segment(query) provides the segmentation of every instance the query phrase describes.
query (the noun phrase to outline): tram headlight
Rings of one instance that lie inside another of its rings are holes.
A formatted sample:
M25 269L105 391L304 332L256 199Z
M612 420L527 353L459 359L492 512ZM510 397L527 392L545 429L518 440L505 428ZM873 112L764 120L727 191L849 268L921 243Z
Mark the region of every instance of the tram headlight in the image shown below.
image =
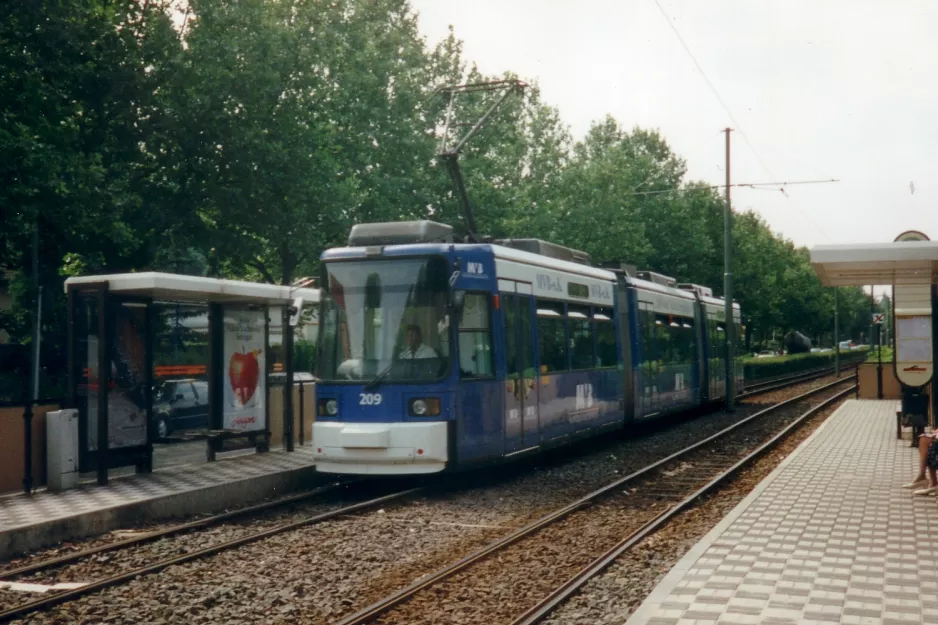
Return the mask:
M440 399L436 398L417 398L409 401L409 412L411 416L425 417L430 416L439 416L441 409Z
M318 415L327 417L332 416L336 416L338 412L338 404L336 399L320 399L318 402Z

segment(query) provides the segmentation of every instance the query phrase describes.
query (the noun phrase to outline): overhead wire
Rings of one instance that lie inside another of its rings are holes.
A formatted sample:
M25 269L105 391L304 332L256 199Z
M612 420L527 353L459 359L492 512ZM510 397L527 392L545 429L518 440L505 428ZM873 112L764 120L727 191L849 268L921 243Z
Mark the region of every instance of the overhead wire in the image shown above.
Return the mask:
M709 78L674 24L672 19L665 10L659 0L654 0L657 7L705 82L727 115L763 170L772 178L777 178L762 159L740 124ZM800 207L783 189L782 192L785 196L805 218L809 220L815 228L829 240L832 239L811 216L807 211Z
M743 188L750 188L758 190L781 190L788 186L840 182L836 179L823 179L821 180L811 180L783 182L734 183L729 185L730 187ZM662 194L676 192L685 192L697 190L714 189L726 189L726 184L721 185L693 186L689 186L682 188L675 188L644 191L634 191L624 194L625 197L633 196L652 195ZM770 189L767 187L775 187Z

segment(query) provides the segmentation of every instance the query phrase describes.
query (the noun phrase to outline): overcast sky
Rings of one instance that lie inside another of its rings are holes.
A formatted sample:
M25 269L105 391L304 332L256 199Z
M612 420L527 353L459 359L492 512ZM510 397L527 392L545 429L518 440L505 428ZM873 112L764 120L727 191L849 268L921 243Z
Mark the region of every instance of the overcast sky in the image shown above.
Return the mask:
M465 44L465 56L487 74L510 70L539 82L545 102L557 107L576 138L582 137L592 121L611 113L625 127L659 128L675 152L687 161L689 178L723 184L724 127L733 127L732 168L734 183L837 178L839 183L787 187L787 198L778 190L733 189L734 208L757 210L776 231L802 245L889 241L905 229L919 229L938 240L938 11L938 3L922 1L848 2L789 0L785 2L658 0L736 121L732 121L653 0L411 0L420 17L420 27L431 46L446 35L450 23Z

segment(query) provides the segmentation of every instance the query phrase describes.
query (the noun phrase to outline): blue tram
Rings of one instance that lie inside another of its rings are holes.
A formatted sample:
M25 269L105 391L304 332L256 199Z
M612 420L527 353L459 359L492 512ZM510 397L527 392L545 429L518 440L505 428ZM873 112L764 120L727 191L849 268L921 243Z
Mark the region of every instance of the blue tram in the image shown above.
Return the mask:
M670 278L626 268L594 268L585 254L539 240L525 239L478 244L453 244L451 228L431 221L355 225L347 247L324 252L318 360L317 418L312 431L317 470L330 473L415 474L470 467L537 451L723 398L725 354L723 302L703 286L677 285ZM739 324L739 306L734 306L735 323ZM737 384L742 389L741 367Z

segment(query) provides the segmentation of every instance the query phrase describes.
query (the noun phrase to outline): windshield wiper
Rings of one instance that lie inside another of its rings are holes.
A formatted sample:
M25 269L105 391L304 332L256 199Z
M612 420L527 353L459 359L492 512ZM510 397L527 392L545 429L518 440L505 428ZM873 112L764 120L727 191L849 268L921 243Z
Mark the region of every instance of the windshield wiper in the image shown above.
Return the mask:
M393 362L380 372L369 382L363 388L367 391L377 387L384 378L389 374L393 367L395 363Z

